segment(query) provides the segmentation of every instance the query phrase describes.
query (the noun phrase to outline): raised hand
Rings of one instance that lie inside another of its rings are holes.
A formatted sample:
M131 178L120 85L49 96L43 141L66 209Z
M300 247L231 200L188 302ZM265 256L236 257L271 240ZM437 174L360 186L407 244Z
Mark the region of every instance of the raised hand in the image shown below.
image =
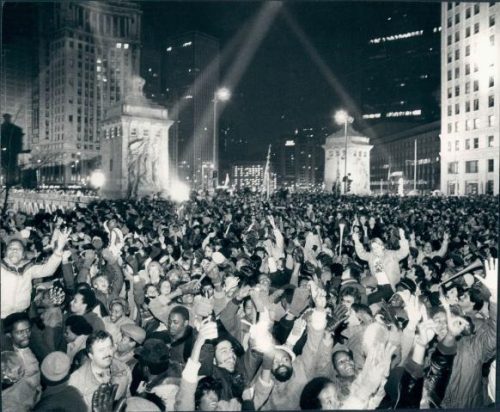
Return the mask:
M327 301L326 296L326 292L321 288L314 282L310 280L309 284L313 301L315 304L316 308L320 310L324 310L326 307Z
M69 263L69 260L72 254L71 251L67 250L65 250L62 255L62 263L65 264Z
M266 307L265 300L266 292L258 287L254 287L256 288L252 288L249 294L256 308L257 312L262 312L264 311Z
M498 259L490 259L485 261L484 264L485 278L477 275L473 275L491 292L491 298L495 302L497 301L498 283Z
M64 248L68 241L69 237L71 233L71 229L70 228L66 228L59 232L59 235L57 239L57 246L56 250L60 252L62 252Z
M348 310L346 306L342 304L336 306L333 312L332 317L327 320L327 329L332 333L334 333L339 326L347 320L348 316Z
M408 316L409 324L415 327L417 326L422 318L422 310L421 305L417 296L411 295L409 301L405 307Z
M251 291L251 287L247 285L246 285L242 287L241 287L236 294L236 299L240 301L249 296Z
M208 321L203 321L203 322L198 332L198 336L197 339L204 343L208 340L216 339L218 336L217 324L215 322L206 320Z
M434 337L436 333L435 330L436 326L433 320L428 319L418 324L418 335L416 338L416 343L422 346L426 347L428 344Z
M92 412L112 412L118 409L113 409L114 401L118 387L118 384L101 384L98 388L94 393L92 399Z
M405 237L405 232L403 228L399 228L399 235L400 239L404 239Z
M352 238L354 242L359 242L359 234L356 232L355 231L352 235Z
M359 376L359 389L363 391L368 398L379 390L380 386L383 386L389 374L392 356L397 348L391 344L376 343L374 347L368 352L366 360L362 370Z

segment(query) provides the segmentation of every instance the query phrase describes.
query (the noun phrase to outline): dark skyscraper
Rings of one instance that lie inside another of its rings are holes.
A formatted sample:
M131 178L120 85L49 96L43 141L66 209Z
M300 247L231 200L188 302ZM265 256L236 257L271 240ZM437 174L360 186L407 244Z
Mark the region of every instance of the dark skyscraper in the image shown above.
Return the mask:
M440 61L440 5L424 4L426 5L398 3L391 9L386 8L371 21L373 29L367 31L368 35L366 39L363 66L361 101L363 118L370 125L392 122L396 120L415 123L426 123L439 119ZM425 19L421 16L425 11Z
M214 147L214 95L217 88L219 76L219 44L216 38L197 32L191 32L175 37L169 38L164 47L161 71L161 92L164 93L169 104L169 113L175 124L170 128L171 150L173 154L177 150L177 170L178 178L194 187L198 187L207 183L211 177L212 171L217 162L218 147Z
M292 186L298 188L310 188L323 182L324 168L324 159L325 155L322 146L325 142L328 131L326 127L319 128L305 127L300 129L296 129L294 133L282 139L278 150L279 161L279 165L278 175L279 183L285 186Z
M5 4L5 14L9 12L10 19L4 19L2 28L3 32L0 67L0 105L2 114L7 113L12 116L12 122L23 129L25 136L22 143L24 149L30 149L32 138L32 103L33 83L35 78L37 66L36 54L32 48L35 40L36 8L33 4ZM22 25L19 21L22 16Z

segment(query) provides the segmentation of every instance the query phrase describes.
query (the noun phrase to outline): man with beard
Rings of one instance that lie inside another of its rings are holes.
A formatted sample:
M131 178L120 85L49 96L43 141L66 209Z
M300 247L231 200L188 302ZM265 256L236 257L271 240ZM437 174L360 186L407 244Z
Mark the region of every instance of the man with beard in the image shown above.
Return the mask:
M214 360L215 366L212 372L212 376L220 381L222 385L220 400L229 401L234 398L240 400L245 386L245 379L242 366L238 361L234 345L230 340L225 338L220 338L215 344L215 351Z
M296 357L293 351L286 345L276 346L272 362L271 373L271 382L268 384L272 386L269 396L264 397L256 391L254 400L255 410L292 410L299 409L301 393L304 387L314 374L319 348L326 326L326 293L311 282L310 284L312 297L315 305L315 309L309 317L307 331L307 340L301 356Z
M93 332L87 339L86 348L89 357L89 361L85 363L71 375L68 384L79 390L83 397L89 412L92 408L92 398L94 393L100 385L110 383L118 385L115 398L117 400L126 395L131 381L131 373L129 368L122 362L114 358L115 348L110 334L104 331Z

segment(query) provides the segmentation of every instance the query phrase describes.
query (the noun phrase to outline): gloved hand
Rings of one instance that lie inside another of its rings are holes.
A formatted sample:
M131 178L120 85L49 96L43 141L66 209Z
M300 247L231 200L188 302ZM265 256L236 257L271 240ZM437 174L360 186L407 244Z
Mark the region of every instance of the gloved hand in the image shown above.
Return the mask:
M118 387L118 385L114 384L101 384L98 388L94 393L92 399L92 412L119 412L123 410L126 404L126 398L123 398L116 403L116 405L114 401Z

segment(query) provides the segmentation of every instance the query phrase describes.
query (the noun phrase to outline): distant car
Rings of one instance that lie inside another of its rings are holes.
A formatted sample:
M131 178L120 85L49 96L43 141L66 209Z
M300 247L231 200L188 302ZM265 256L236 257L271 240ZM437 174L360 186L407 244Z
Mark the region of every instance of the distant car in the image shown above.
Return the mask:
M442 191L438 190L435 190L431 192L432 196L444 196L444 193Z
M418 190L410 190L412 191L408 192L407 196L419 196L420 194Z

